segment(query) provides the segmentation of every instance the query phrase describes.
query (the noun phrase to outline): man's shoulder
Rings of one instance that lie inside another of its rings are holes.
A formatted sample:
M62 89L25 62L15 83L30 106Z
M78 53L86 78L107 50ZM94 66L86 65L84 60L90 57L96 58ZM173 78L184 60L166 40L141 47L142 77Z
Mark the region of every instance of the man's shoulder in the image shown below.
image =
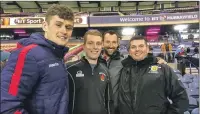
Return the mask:
M81 60L79 60L75 61L66 63L67 69L72 68L79 66L82 62Z
M108 69L106 65L103 63L99 63L99 67L101 67L107 70Z
M157 64L157 66L158 66L163 70L161 71L166 72L167 70L167 72L171 70L173 71L173 70L169 65L165 64Z
M46 47L38 45L35 45L35 47L30 49L27 53L28 58L29 57L32 57L38 62L49 60L55 58L54 54L53 53L53 52ZM30 46L28 46L24 46L26 47L22 47L21 51L27 50L25 49L29 47Z
M12 57L16 57L21 56L19 57L23 56L27 56L26 57L37 55L35 54L40 53L36 51L32 51L38 46L36 45L28 45L26 46L22 46L24 47L17 48L11 51L11 54L16 56L12 56Z
M119 59L111 60L111 62L118 66L119 64L121 67L122 63L121 62L126 58L124 57L120 57Z

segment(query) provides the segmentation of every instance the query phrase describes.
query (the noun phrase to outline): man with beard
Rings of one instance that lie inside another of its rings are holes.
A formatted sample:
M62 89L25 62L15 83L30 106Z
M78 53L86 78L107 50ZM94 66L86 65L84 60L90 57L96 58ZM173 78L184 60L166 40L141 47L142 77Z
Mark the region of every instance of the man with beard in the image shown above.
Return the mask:
M105 64L108 68L109 70L111 83L113 91L113 95L114 105L115 109L117 109L117 106L118 84L119 75L118 74L122 67L121 61L123 60L123 57L120 56L120 52L118 51L119 43L120 43L119 39L119 35L114 31L113 31L109 30L111 31L106 31L103 36L103 52L100 58L101 62ZM117 114L117 110L115 110L115 114Z
M117 108L118 94L118 88L119 76L119 72L122 68L122 63L120 62L124 59L123 58L118 50L118 49L120 42L119 36L115 31L109 30L110 31L106 31L103 36L103 52L101 56L101 61L104 65L105 63L109 70L111 83L113 91L113 95L114 105L115 109L119 109ZM166 63L163 59L160 59L158 62L159 64ZM119 111L115 110L115 114L118 114L118 112ZM157 59L159 59L158 57Z

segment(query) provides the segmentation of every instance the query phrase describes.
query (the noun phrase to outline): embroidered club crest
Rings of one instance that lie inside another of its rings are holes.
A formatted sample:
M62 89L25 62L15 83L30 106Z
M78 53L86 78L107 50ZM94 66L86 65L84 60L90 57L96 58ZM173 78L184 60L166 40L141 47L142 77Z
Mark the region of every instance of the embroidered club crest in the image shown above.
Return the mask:
M152 72L156 72L158 70L158 66L151 66L151 70Z
M100 75L100 79L101 81L105 81L105 74L103 73L99 73Z
M150 69L149 73L158 73L158 68L162 68L160 67L159 67L155 65L153 66L151 66Z

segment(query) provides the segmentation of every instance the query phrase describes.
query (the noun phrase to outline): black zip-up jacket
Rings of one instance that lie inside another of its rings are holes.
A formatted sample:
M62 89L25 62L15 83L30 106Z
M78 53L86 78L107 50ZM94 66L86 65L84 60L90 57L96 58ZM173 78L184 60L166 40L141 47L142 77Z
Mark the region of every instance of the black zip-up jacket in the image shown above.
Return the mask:
M89 63L85 57L82 58L82 59L75 62L69 63L67 68L70 78L69 77L70 99L69 110L70 110L69 114L112 114L113 110L112 91L111 83L110 82L110 78L107 67L103 64L98 62L93 71Z
M119 106L120 114L183 114L187 109L189 105L188 101L188 97L183 85L176 75L170 67L164 64L157 64L157 62L156 58L152 57L148 57L141 61L134 61L129 55L126 59L122 61L123 66L124 66L122 70L121 70L119 90ZM171 105L168 99L168 98L172 100L172 104Z

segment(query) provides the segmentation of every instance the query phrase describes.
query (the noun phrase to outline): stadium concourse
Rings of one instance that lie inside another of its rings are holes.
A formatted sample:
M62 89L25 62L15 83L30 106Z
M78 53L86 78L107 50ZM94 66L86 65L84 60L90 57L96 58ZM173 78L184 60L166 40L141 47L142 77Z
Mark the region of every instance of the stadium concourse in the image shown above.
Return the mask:
M200 82L199 69L199 16L199 1L50 1L1 1L1 23L0 27L1 29L0 33L1 45L1 58L7 58L1 61L1 65L5 65L5 64L9 58L7 52L13 53L11 52L16 49L17 43L20 39L27 38L33 33L44 33L42 27L42 23L45 19L45 14L48 8L53 4L60 4L68 6L74 11L75 18L73 32L68 44L69 50L63 58L66 63L76 61L86 55L83 49L83 35L89 30L93 29L98 30L103 34L105 31L112 30L118 33L120 42L118 48L118 50L123 58L124 60L129 54L127 50L129 45L128 42L132 36L144 36L148 42L150 49L150 53L155 56L163 58L174 71L179 79L183 84L188 95L189 101L188 111L183 114L199 114L199 86Z

